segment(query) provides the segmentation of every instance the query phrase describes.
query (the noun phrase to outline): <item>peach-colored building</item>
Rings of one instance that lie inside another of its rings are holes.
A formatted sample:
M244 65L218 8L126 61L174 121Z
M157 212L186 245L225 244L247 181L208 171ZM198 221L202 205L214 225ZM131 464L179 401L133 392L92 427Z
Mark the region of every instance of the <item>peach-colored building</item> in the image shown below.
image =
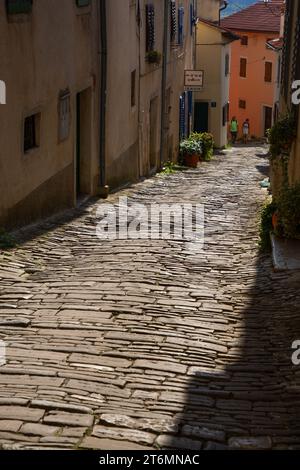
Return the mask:
M263 137L268 129L272 126L274 109L273 109L275 89L278 75L278 63L276 53L266 45L269 40L279 37L280 31L282 0L274 0L267 2L261 1L222 20L222 26L230 29L241 37L240 41L236 41L232 45L231 74L230 87L230 117L236 116L239 123L239 134L241 135L243 122L248 118L250 122L250 136Z

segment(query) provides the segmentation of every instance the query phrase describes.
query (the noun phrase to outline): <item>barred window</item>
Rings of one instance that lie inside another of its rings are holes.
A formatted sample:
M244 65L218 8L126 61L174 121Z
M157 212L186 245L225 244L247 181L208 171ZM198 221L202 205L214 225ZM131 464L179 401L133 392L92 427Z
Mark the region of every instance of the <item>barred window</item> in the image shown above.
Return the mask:
M177 37L177 17L176 0L171 0L170 3L170 36L171 42L175 42Z
M152 4L147 4L146 7L146 52L149 52L154 50L155 46L155 12L154 5Z
M178 10L178 43L179 45L183 45L184 39L184 7L180 7Z

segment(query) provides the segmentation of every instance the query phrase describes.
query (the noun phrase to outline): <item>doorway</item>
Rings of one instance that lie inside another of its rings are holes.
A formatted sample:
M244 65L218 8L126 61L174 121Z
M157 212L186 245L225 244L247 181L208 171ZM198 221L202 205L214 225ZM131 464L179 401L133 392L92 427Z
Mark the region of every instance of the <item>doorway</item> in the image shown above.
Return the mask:
M157 168L157 161L158 157L157 152L157 140L158 120L158 97L155 98L150 101L150 169L151 171Z
M267 131L267 130L271 128L272 126L273 109L272 107L264 106L264 134L266 137Z
M209 104L208 102L195 102L194 107L194 131L197 132L208 132L208 128Z
M77 94L76 99L76 192L77 200L91 193L91 143L92 121L92 106L91 102L92 92L90 88Z

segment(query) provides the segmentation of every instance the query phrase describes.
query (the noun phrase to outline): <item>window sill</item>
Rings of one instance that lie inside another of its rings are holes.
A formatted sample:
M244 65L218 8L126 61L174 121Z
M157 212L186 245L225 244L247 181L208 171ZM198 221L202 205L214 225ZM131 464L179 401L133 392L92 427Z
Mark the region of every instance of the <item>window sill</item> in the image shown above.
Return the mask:
M31 19L32 13L17 13L13 14L8 14L7 17L8 23L22 23L29 22Z

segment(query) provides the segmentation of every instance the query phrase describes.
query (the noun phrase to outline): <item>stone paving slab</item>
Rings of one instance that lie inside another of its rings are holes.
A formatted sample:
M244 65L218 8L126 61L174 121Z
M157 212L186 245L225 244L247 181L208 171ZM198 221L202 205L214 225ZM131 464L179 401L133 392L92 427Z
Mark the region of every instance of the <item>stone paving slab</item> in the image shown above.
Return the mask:
M83 207L20 232L18 248L0 255L0 338L7 344L7 363L0 367L0 446L4 449L139 449L148 450L160 448L201 450L246 449L294 449L300 446L300 369L291 362L292 342L300 338L300 310L299 273L274 272L271 259L258 252L258 214L266 196L259 184L268 164L265 147L238 147L229 153L221 155L195 169L166 176L159 175L113 195L106 202L117 205L119 196L127 196L129 203L201 203L205 205L205 244L203 249L191 251L181 240L126 240L100 241L96 236L96 210L105 201L95 201Z

